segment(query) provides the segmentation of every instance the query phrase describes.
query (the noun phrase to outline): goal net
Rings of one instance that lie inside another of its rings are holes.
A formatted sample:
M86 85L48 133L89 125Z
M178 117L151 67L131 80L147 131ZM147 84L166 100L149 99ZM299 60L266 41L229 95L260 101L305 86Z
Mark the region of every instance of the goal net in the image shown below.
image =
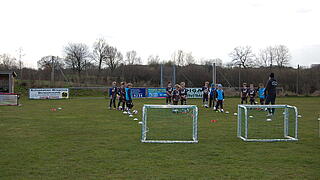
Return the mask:
M238 105L238 126L237 133L238 137L245 141L260 141L264 142L285 141L298 141L298 115L297 108L293 106L285 105ZM270 110L274 109L274 113L272 115L267 112L270 107Z
M144 105L143 110L142 131L141 142L150 143L198 143L197 132L197 128L198 110L197 106L193 105Z
M18 104L18 94L12 93L0 93L0 105L15 106L19 105Z

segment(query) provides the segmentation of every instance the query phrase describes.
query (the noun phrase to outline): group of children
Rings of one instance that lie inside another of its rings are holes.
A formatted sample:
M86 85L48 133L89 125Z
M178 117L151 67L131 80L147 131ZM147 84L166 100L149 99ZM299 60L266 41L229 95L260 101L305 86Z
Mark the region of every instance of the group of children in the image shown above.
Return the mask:
M218 84L217 87L213 84L212 83L210 88L209 83L207 80L202 88L203 96L203 103L204 107L209 108L207 107L212 107L215 109L213 110L218 110L223 113L224 92L221 84ZM172 87L172 83L170 82L169 81L166 90L166 103L169 104L178 105L180 100L182 106L187 104L187 91L184 82L180 82L182 83L174 85L175 88ZM216 101L216 106L215 104Z
M248 97L251 105L255 105L257 102L255 100L256 95L258 94L259 100L260 98L260 103L261 105L265 104L265 89L262 83L259 84L259 88L257 89L255 89L253 84L250 84L250 85L248 88L246 83L243 83L243 87L241 89L241 104L246 103L247 105L248 101Z
M216 84L216 86L213 82L210 87L209 84L209 82L207 80L202 88L203 98L203 105L205 108L209 108L213 107L213 109L222 112L224 112L223 108L224 98L224 92L222 88L222 84ZM209 101L209 105L208 103Z
M112 108L120 110L128 110L129 114L133 106L132 98L131 89L133 85L130 83L121 82L119 88L114 80L112 84L112 89L111 89L109 109L113 109ZM202 101L205 108L209 108L213 107L213 109L224 113L223 107L224 99L224 92L221 84L216 84L216 85L212 83L210 87L208 80L207 80L202 88L203 97ZM166 104L178 105L180 101L180 105L187 105L187 90L185 86L185 82L181 82L180 84L177 84L173 87L171 82L168 82L166 90ZM252 83L248 88L246 83L243 83L243 87L241 89L241 104L248 103L248 98L251 105L256 104L255 98L257 94L260 100L261 105L265 104L265 89L262 83L259 84L259 88L255 89ZM116 107L116 100L118 96L118 104Z
M114 81L112 84L112 87L110 95L110 100L109 109L112 109L112 105L114 109L123 110L121 111L128 110L128 114L129 113L133 106L131 90L132 86L133 86L132 83L129 83L121 82L119 87L117 86L117 82ZM116 100L118 97L118 104L116 107Z
M187 91L185 87L185 82L181 82L180 84L176 84L174 89L172 86L172 84L169 80L166 90L166 103L169 104L178 105L180 100L182 106L187 104Z

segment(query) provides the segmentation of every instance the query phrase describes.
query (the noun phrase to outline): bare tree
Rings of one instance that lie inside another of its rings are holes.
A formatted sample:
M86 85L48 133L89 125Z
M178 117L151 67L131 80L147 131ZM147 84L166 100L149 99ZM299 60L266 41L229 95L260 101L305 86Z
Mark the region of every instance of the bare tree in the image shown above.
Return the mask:
M156 65L160 63L160 59L158 55L155 56L151 55L148 57L148 65Z
M104 61L105 64L110 68L111 72L112 75L114 71L121 63L122 61L123 63L123 55L118 51L116 47L108 46L106 49L106 54L107 58Z
M23 54L23 49L21 46L18 50L18 55L19 57L18 64L20 72L20 79L22 79L23 75L23 65L24 67L23 63L22 59L24 55L25 56L24 52Z
M125 59L126 64L131 65L137 64L141 64L142 62L141 63L141 58L137 56L137 52L133 50L132 51L128 51L126 54L126 61Z
M270 46L265 49L265 50L267 54L268 58L268 66L272 67L274 65L276 58L276 49L274 47Z
M42 57L39 61L37 61L38 68L43 69L50 69L54 68L55 69L59 68L63 68L64 62L63 64L63 59L58 57L59 56L54 56L48 55L50 56L46 56Z
M184 66L185 62L184 56L185 56L184 52L181 50L179 50L175 52L172 54L172 61L178 66Z
M100 38L94 43L93 48L93 59L98 65L98 72L97 77L99 77L101 72L102 66L103 60L104 62L107 58L107 51L108 45L105 40L106 39Z
M260 66L264 66L265 67L269 66L269 55L266 49L261 49L259 52L257 62L260 63Z
M255 57L250 46L241 46L234 48L234 50L228 55L232 58L232 62L236 65L239 65L245 68L252 66L254 62L253 59Z
M275 59L278 66L278 67L282 67L281 68L287 65L289 65L290 60L291 56L290 57L289 49L284 45L279 45L275 47L275 49L276 59Z
M65 58L65 64L69 67L71 68L78 73L78 79L80 82L81 72L81 71L85 70L88 60L89 62L90 54L89 49L87 45L82 43L70 43L64 48Z
M9 54L3 53L5 54L0 55L0 67L1 67L8 70L15 68L16 68L17 64L16 60L13 56L12 58Z
M195 62L196 62L194 57L192 56L192 52L188 53L185 53L185 61L187 65L195 64Z

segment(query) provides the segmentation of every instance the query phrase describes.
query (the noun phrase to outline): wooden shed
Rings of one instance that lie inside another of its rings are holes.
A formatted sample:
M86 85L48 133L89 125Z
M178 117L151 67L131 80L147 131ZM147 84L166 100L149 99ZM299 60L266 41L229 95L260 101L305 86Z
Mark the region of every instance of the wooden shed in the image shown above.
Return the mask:
M14 93L14 78L18 75L13 71L0 71L0 93Z

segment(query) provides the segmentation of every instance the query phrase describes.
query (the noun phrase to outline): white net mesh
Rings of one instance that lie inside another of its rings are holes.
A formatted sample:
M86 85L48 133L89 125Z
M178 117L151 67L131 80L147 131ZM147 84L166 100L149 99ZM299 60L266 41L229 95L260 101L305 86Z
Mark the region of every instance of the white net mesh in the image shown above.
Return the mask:
M295 107L284 105L257 105L253 106L249 105L239 105L238 112L238 136L246 141L278 141L297 140L297 112ZM270 114L267 108L274 108L274 113Z
M197 142L197 107L195 106L184 105L180 106L164 105L145 105L143 111L142 139L142 142L172 143L176 143L180 142L183 143L193 142Z

